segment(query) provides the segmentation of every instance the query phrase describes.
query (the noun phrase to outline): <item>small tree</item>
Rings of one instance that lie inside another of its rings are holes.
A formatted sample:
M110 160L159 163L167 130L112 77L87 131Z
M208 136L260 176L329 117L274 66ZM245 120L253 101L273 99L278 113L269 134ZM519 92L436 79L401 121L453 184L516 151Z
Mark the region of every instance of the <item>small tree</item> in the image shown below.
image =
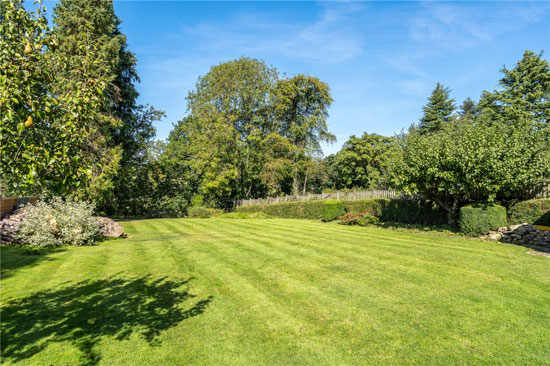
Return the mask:
M454 99L450 98L450 89L445 87L438 82L430 97L428 99L428 103L423 108L424 114L422 118L420 119L418 129L422 134L434 132L440 130L442 126L451 120L456 107Z
M449 224L455 224L459 207L468 202L478 200L513 199L532 187L536 183L549 174L550 158L550 144L545 138L547 131L542 130L534 132L528 127L511 127L503 123L493 122L489 123L481 118L472 123L446 124L439 132L427 135L413 133L403 139L402 154L401 159L396 159L393 174L393 182L396 187L410 194L420 194L436 202L449 213Z

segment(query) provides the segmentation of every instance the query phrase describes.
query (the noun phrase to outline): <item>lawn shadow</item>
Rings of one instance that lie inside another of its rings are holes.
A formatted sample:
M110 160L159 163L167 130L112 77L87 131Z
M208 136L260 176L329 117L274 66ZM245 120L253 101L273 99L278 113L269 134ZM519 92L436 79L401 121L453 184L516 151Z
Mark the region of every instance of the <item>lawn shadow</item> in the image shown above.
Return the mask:
M123 279L113 276L105 279L85 281L77 283L67 283L56 289L38 292L21 299L9 301L2 307L1 319L2 357L6 360L17 362L31 357L46 348L49 342L72 342L81 352L81 365L96 365L100 360L100 354L94 347L104 337L111 337L117 340L127 339L135 332L152 345L157 344L159 334L186 319L203 313L213 298L212 296L193 302L193 306L185 306L183 303L196 297L187 290L191 279L181 280L171 280L147 276L130 279Z
M0 278L3 279L13 276L16 271L24 267L38 264L39 262L55 260L51 255L57 253L67 250L63 248L39 248L28 246L13 245L15 246L4 246L0 247Z

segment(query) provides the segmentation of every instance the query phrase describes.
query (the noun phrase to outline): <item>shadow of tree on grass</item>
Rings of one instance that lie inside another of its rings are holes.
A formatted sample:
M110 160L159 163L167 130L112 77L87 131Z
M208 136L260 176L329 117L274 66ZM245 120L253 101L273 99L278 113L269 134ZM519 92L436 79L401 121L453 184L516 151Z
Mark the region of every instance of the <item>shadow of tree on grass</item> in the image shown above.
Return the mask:
M188 291L188 284L191 279L172 281L165 278L153 278L149 276L132 279L112 278L87 281L65 285L59 289L38 292L22 299L12 300L2 306L1 321L2 355L5 360L19 361L30 357L41 351L51 342L71 342L82 352L81 365L96 365L100 360L100 354L93 348L105 336L119 340L128 339L132 333L138 333L151 344L156 344L158 335L163 331L175 326L183 320L201 314L212 300L213 296L194 302L194 306L186 307L183 303L194 298Z
M33 266L41 262L55 260L52 255L58 253L65 251L67 249L61 248L33 248L29 246L2 246L0 249L0 278L5 279L14 275L19 270L28 266Z

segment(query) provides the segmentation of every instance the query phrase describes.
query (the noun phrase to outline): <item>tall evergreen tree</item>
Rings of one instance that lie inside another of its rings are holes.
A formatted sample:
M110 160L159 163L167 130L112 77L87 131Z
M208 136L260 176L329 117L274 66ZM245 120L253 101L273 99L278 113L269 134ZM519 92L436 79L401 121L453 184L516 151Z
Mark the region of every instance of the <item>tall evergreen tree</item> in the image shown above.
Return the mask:
M443 86L439 81L428 99L428 103L423 108L424 116L420 119L418 129L421 134L429 133L437 131L441 129L442 125L450 121L456 108L455 102L454 98L450 98L450 89Z
M503 67L501 71L504 75L499 84L502 89L491 92L484 91L480 103L480 107L492 120L499 120L511 125L526 124L538 129L550 127L550 63L539 54L526 50L521 60L517 62L514 68L510 69Z
M56 54L66 59L66 67L58 76L56 82L59 92L77 91L90 75L97 76L101 75L109 81L108 87L104 89L100 99L102 116L87 126L91 133L88 146L88 155L94 164L92 183L82 194L90 197L103 208L117 196L114 192L124 187L130 170L143 159L147 145L155 135L152 122L161 118L162 113L151 107L136 105L138 94L135 85L139 80L136 69L136 59L134 54L128 50L126 37L120 30L121 21L115 14L112 0L89 1L85 0L61 0L54 10L54 32L59 43Z
M479 113L479 109L477 103L469 97L467 97L459 108L458 115L461 119L470 119L470 120L476 117Z

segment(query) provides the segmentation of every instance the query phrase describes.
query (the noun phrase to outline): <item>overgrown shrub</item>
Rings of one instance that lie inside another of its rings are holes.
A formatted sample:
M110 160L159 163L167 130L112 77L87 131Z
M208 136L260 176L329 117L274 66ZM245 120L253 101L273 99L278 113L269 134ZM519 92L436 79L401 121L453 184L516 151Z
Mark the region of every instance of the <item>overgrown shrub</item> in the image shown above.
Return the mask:
M345 212L345 210L343 202L339 200L329 200L323 202L322 221L328 222L334 220L338 217L343 215Z
M374 225L380 222L378 218L367 211L361 212L349 212L339 217L340 221L339 223L345 225L356 225L363 226Z
M188 208L188 217L193 218L207 218L221 215L224 211L220 209L208 208L200 206L196 206Z
M522 201L511 206L508 211L508 219L510 224L516 224L527 223L537 225L550 226L550 199L533 199L535 200Z
M65 201L58 197L55 197L48 202L41 200L34 204L26 207L25 218L18 230L18 235L20 240L25 243L47 247L52 247L64 245L72 245L76 246L87 245L93 245L99 236L99 224L93 216L94 208L91 204L84 202L69 199Z
M506 208L494 203L479 202L465 206L460 209L460 230L465 234L475 236L485 234L492 230L496 230L500 227L508 225L507 224Z

